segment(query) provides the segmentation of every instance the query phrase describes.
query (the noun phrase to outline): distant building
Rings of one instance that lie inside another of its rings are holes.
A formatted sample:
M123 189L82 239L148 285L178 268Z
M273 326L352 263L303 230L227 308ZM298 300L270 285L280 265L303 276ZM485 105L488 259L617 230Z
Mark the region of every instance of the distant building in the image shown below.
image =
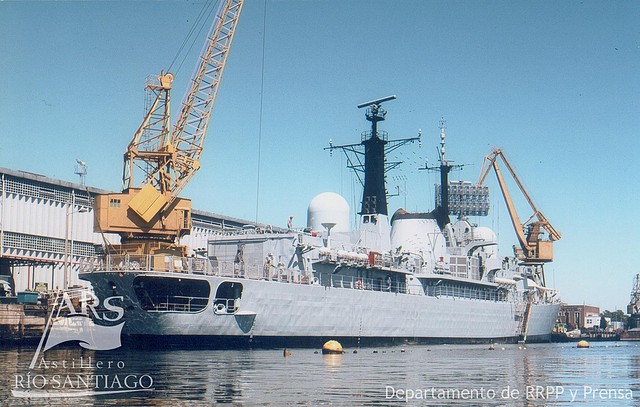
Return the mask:
M574 305L562 304L558 316L558 322L566 324L567 330L571 330L579 328L584 328L586 329L598 326L600 325L600 311L599 307L587 305Z
M609 318L605 317L605 318L607 321L607 329L613 331L620 330L624 329L624 322L620 321L612 321L611 318Z
M590 329L589 328L599 327L601 322L601 318L599 314L587 313L585 317L585 319L584 328Z

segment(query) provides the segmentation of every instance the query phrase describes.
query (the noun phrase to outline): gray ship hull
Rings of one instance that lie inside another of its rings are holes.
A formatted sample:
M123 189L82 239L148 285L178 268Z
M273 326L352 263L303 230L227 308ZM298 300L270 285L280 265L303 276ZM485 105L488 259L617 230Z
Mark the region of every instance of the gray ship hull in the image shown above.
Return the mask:
M161 346L176 344L226 348L232 347L319 346L326 340L337 339L347 346L414 342L439 343L515 342L520 339L517 306L515 302L482 300L445 296L431 296L326 286L314 284L298 284L286 282L167 272L130 271L123 272L103 271L81 274L81 278L90 281L98 298L122 296L125 324L122 334L124 342L133 341ZM177 281L196 280L208 283L210 295L198 310L168 306L163 308L145 309L141 304L140 294L135 291L134 279L140 276L171 278ZM549 341L559 308L559 304L544 303L531 305L527 333L527 341ZM233 312L221 306L215 297L222 283L242 288L241 296L233 306Z

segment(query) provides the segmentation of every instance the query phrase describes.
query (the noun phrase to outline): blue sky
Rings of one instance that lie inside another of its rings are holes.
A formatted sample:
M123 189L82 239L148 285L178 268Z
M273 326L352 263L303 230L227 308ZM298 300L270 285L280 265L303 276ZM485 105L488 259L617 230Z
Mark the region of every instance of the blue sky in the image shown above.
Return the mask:
M431 210L435 175L416 170L427 160L435 164L440 117L447 119L447 156L467 166L452 178L476 181L484 157L493 146L503 148L541 211L564 236L555 245L555 261L548 269L548 282L560 290L564 301L623 309L628 301L640 247L638 212L639 187L640 3L633 1L314 1L272 0L266 2L246 1L213 113L200 171L183 193L199 209L283 226L292 214L298 227L305 225L307 203L318 193L331 190L340 193L357 209L360 195L341 155L322 151L331 137L336 143L354 143L369 126L357 104L394 93L399 99L386 103L387 121L380 126L394 138L412 137L422 128L424 146L408 145L392 157L406 162L388 176L388 190L394 192L398 175L406 176L406 194L390 199L390 213L405 205L410 210ZM92 186L115 190L120 189L123 151L144 115L144 79L168 67L204 3L195 1L0 1L0 165L76 182L73 172L76 157L89 163L87 181ZM489 178L493 204L490 216L473 220L498 230L502 254L509 254L516 241L493 176ZM174 118L203 41L200 37L173 82ZM520 217L531 215L519 198ZM263 35L265 62L262 69Z

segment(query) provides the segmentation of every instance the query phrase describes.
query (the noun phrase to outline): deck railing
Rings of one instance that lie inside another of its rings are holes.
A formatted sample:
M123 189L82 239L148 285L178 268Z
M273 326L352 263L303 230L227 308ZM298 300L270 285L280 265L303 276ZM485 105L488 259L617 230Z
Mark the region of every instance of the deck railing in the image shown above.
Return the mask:
M106 255L80 264L81 272L88 273L98 271L139 271L179 272L189 274L244 278L255 280L265 280L286 283L316 285L321 285L327 287L398 293L407 294L406 283L394 280L390 282L383 279L371 279L348 276L325 274L320 274L316 277L301 270L288 268L283 265L245 263L232 261L226 262L204 258L188 257L180 257L168 255L128 255L124 256ZM191 309L192 304L184 304L180 301L167 299L152 303L173 310L186 306Z
M124 256L112 255L107 255L101 257L85 261L80 264L80 271L87 273L98 271L136 271L140 270L147 271L172 272L246 278L251 279L276 281L307 284L313 283L313 278L298 269L287 268L283 265L275 265L213 260L197 257L182 257L167 255L128 255Z
M431 285L426 287L426 294L429 296L433 296L437 297L444 296L474 300L491 301L507 301L508 297L506 292L502 291L489 290L475 287L467 287L455 285L439 285L435 286Z
M402 282L392 281L391 282L380 279L362 278L354 276L347 276L324 274L320 274L317 282L321 285L337 288L346 288L362 290L386 292L407 294L406 284Z
M170 296L157 296L153 298L148 298L148 305L142 307L148 311L169 312L195 312L200 311L206 307L208 303L208 297L201 297L179 296L178 295Z

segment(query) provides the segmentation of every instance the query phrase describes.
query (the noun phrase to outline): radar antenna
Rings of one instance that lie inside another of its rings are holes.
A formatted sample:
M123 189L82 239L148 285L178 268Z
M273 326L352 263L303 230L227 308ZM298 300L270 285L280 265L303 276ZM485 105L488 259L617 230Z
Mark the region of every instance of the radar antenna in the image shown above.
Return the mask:
M79 176L81 185L84 186L86 182L87 168L87 163L79 159L76 159L76 164L74 173Z

